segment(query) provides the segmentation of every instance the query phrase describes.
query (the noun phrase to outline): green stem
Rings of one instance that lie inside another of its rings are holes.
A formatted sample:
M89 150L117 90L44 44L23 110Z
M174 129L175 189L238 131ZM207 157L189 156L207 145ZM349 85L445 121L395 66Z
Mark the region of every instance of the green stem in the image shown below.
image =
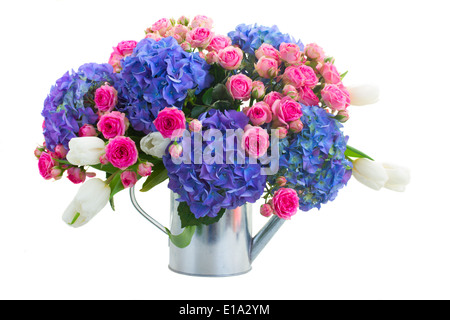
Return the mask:
M105 183L109 185L116 175L120 172L122 171L120 170L117 171L109 176L105 182Z

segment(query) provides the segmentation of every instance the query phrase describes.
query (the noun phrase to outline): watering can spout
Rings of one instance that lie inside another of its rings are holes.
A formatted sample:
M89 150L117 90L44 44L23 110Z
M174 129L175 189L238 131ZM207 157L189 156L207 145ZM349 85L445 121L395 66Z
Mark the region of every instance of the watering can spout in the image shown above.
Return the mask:
M251 251L250 258L252 263L259 254L265 247L275 234L278 231L285 221L285 220L278 217L274 215L255 236L252 241Z

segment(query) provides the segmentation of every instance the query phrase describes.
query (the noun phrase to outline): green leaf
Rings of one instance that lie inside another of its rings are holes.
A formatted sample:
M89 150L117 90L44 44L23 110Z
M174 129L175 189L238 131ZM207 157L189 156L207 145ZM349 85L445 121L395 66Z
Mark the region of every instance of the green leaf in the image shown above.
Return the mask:
M213 88L209 88L203 95L202 99L203 103L204 104L208 106L211 105L211 104L213 100L212 95L213 92Z
M180 202L178 206L178 214L180 217L182 229L183 228L191 226L209 225L219 221L225 212L225 209L221 209L217 215L216 217L211 217L207 216L203 217L197 219L190 209L186 202Z
M347 145L347 148L345 152L345 156L352 158L366 158L373 161L375 160L371 158L371 157L361 151L357 150L357 149Z
M207 109L207 107L206 106L202 106L198 105L199 106L195 106L191 111L191 115L189 115L193 118L198 118L200 114L204 113Z
M345 79L344 78L348 73L348 71L346 71L346 72L340 75L341 80Z
M169 229L165 228L168 234L169 238L172 242L173 244L179 248L183 248L187 247L190 243L195 232L196 228L196 226L189 226L184 229L182 233L178 235L173 235L170 231Z
M117 173L113 178L110 183L109 185L111 189L110 200L112 199L114 195L123 190L124 190L124 187L121 180L121 175Z
M154 165L152 169L152 174L147 178L142 187L141 192L146 192L152 189L152 188L166 180L168 177L167 171L162 162Z
M110 174L113 174L119 170L119 169L115 167L111 164L104 165L100 164L96 164L98 165L91 165L90 167L94 168L98 170L106 172Z
M115 211L115 207L114 198L112 197L111 196L109 202L112 210Z
M224 84L220 83L213 88L212 93L212 97L213 101L224 100L231 101L229 102L233 101L233 99L231 95L229 94L228 90Z
M231 105L232 105L231 102L224 100L221 100L214 102L211 107L215 109L217 109L223 111L229 109L230 109Z

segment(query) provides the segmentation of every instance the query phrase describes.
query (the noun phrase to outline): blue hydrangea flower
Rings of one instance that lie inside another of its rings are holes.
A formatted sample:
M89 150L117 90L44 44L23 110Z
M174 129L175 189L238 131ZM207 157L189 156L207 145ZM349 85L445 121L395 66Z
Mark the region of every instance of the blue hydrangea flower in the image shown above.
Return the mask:
M287 43L294 43L298 45L303 52L304 46L300 40L296 41L293 37L287 34L282 34L277 26L268 27L255 25L249 25L241 24L236 27L235 31L228 32L228 36L232 39L232 44L237 45L245 52L253 55L257 49L264 43L272 44L277 49L279 49L280 44L284 42Z
M266 176L261 175L261 168L260 164L249 163L249 158L244 156L245 160L243 164L238 164L238 155L234 155L234 161L226 161L226 140L223 138L224 164L206 163L194 164L194 138L192 133L190 142L184 138L180 143L184 151L191 147L191 164L175 164L169 154L163 157L164 165L168 171L169 181L168 185L171 190L179 195L178 201L187 203L196 218L207 216L215 217L222 208L233 209L248 203L254 203L262 196L266 182ZM242 112L212 110L200 116L204 130L213 129L221 130L225 138L226 129L243 129L249 120ZM212 142L204 141L201 147L203 152ZM234 136L227 136L227 139L234 139Z
M280 170L276 175L268 177L270 185L276 185L275 181L277 177L284 176L287 180L287 187L300 191L300 209L307 212L313 208L320 208L321 204L324 204L335 199L339 190L346 185L351 176L352 168L351 162L344 157L348 138L344 136L341 130L342 125L334 119L322 108L315 106L311 107L303 106L303 115L301 119L304 125L302 132L288 137L280 141ZM273 193L279 188L273 189Z
M47 148L52 151L59 143L68 149L68 142L74 137L76 137L81 126L85 124L95 124L98 117L94 108L94 104L86 99L87 94L91 95L90 99L92 100L97 88L107 82L113 85L116 79L112 66L108 64L100 64L90 63L81 66L76 73L72 71L71 73L67 72L61 77L51 89L44 103L44 107L42 114L45 120L44 136Z
M159 112L166 107L173 106L181 109L189 89L195 89L197 93L210 86L214 78L209 73L210 66L196 53L190 53L183 50L174 38L168 37L157 41L150 39L144 39L138 43L131 56L125 58L121 61L122 69L119 84L120 110L125 112L134 129L146 133L156 130L153 123Z

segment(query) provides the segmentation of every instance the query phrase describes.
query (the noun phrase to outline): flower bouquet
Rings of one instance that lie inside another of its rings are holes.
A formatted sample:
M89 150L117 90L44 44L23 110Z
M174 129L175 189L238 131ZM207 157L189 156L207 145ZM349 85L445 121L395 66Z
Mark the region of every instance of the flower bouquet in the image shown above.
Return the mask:
M179 237L166 230L173 243L182 248L188 246L197 227L217 224L231 211L264 198L259 212L264 216L286 221L299 211L309 211L335 199L352 175L359 181L375 189L385 187L402 192L409 179L409 171L400 167L376 162L366 154L348 145L348 137L343 134L342 127L349 118L349 106L375 103L378 99L378 89L372 86L347 87L342 83L346 74L338 71L332 58L317 44L305 45L277 28L242 24L226 35L214 34L213 21L206 16L197 16L191 20L183 16L177 20L162 18L145 31L145 38L139 41L121 41L113 50L107 64L88 63L58 79L46 99L42 113L45 142L35 150L40 173L44 179L61 179L65 173L70 182L83 184L63 215L63 220L72 227L80 227L89 221L109 202L114 210L114 195L144 179L141 191L146 192L168 179L168 187L177 197L177 213L185 232ZM105 180L98 178L90 168L105 172Z

